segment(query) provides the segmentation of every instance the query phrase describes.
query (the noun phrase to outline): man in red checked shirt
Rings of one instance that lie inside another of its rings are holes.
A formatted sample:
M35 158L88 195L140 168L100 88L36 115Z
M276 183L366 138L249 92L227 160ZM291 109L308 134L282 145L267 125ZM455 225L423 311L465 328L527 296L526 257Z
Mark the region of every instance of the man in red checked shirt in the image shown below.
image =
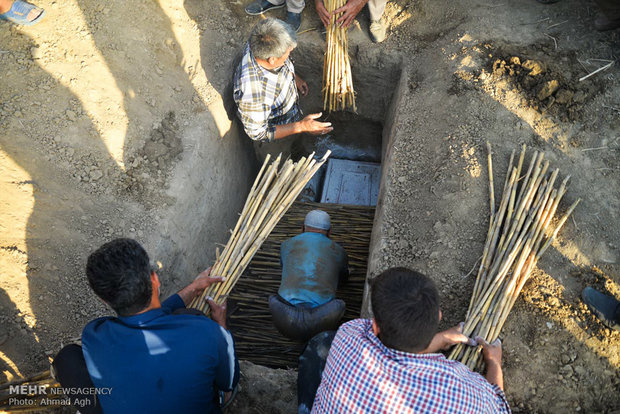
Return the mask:
M511 413L504 394L501 364L501 343L488 344L478 337L476 341L483 346L483 354L487 369L486 379L459 362L449 360L439 352L459 343L474 345L474 341L462 334L462 325L436 334L441 314L437 289L429 278L419 273L403 268L392 268L378 276L372 285L371 300L374 318L353 320L341 326L333 340L311 413L401 413Z

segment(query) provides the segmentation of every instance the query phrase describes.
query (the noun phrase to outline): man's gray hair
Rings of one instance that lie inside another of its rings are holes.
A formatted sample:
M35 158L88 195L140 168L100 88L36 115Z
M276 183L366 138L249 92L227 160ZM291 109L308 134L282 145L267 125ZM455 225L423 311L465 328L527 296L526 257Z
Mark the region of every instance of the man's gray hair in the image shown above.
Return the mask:
M289 49L297 46L296 32L290 25L278 19L272 18L267 18L258 23L254 28L249 38L250 49L255 58L266 60L271 57L278 58L282 57Z

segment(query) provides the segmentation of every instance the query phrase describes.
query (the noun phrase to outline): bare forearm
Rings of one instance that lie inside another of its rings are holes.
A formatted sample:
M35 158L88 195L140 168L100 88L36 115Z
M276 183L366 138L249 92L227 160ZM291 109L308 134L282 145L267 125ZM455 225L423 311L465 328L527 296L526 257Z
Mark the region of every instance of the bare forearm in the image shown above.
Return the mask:
M194 284L192 283L182 289L177 293L181 298L187 307L190 304L193 299L197 296L200 291L199 289L195 288Z
M302 132L300 126L298 122L286 124L280 125L276 125L275 132L275 140L279 139L284 138L291 135L297 134Z
M503 378L503 374L502 369L500 364L496 362L491 363L487 363L487 367L486 378L489 382L489 383L497 385L500 389L504 390Z
M227 330L226 320L225 316L224 318L220 318L216 320L215 318L212 318L215 322L219 324L222 328Z

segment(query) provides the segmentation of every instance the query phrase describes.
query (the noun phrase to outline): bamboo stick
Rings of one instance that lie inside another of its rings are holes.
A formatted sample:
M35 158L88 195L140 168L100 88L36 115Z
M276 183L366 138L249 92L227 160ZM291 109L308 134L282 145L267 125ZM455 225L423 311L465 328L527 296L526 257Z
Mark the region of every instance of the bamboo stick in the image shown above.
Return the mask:
M493 297L491 304L480 311L481 317L477 319L482 321L476 332L477 335L487 338L492 325L492 320L496 320L498 316L498 304L505 302L504 298L509 290L513 287L516 282L512 279L517 278L524 263L531 250L532 241L540 228L533 228L527 236L525 246L517 263L513 272L511 280L503 280L501 289L499 289L499 294ZM471 361L470 357L478 358L472 349L468 349L462 360L463 362ZM546 199L538 203L540 209L546 205Z
M489 187L490 209L490 215L492 219L495 215L495 204L494 191L493 178L492 157L491 144L487 141L486 144L488 153L487 157L489 176Z
M480 292L481 286L486 275L486 272L488 268L488 258L490 258L489 253L491 242L492 244L493 235L497 230L496 225L501 221L494 215L492 215L489 222L489 229L487 235L487 240L484 248L480 266L476 279L473 292L470 301L467 317L470 317L469 313ZM500 204L500 215L502 215L505 207L505 199L503 198ZM508 184L508 176L504 185L504 190ZM492 169L489 173L490 181L492 176Z
M307 157L302 157L296 164L287 159L279 169L281 155L268 167L266 161L260 171L249 194L242 212L227 244L213 267L212 274L225 277L225 281L207 288L197 299L192 302L191 306L208 313L208 305L204 299L211 296L218 304L223 302L260 246L305 185L326 160L330 153L329 150L320 161L313 160L314 153Z
M549 162L544 159L544 154L535 152L530 161L528 169L522 180L521 171L524 164L526 147L522 146L517 166L512 168L514 152L510 155L509 172L506 176L500 207L497 211L491 206L490 213L491 217L483 254L483 259L475 282L464 328L464 333L469 336L475 333L491 343L498 337L507 318L538 260L555 238L562 227L579 202L573 203L556 226L551 235L546 237L560 202L565 193L569 177L565 178L558 189L554 188L559 172L558 168L548 174ZM449 358L459 360L471 369L482 369L481 349L459 345L450 352ZM490 145L486 143L489 154L488 164L490 180L490 203L494 203L491 150Z
M532 252L533 243L541 230L544 221L539 221L537 227L532 231L528 237L519 259L516 264L512 276L504 285L501 290L501 294L496 296L490 312L486 315L480 329L478 330L477 334L488 339L489 337L492 342L495 338L490 333L492 329L499 329L498 324L501 313L501 309L505 306L509 292L513 291L525 262ZM544 210L543 216L548 214L553 203L554 194ZM470 354L474 360L478 357L476 353L475 357L470 351ZM554 189L552 193L558 193Z
M562 187L559 191L553 190L551 198L550 204L545 210L544 216L540 222L540 225L534 238L532 239L531 248L524 256L521 266L525 266L524 272L521 272L521 267L515 270L515 276L513 277L514 285L508 288L507 302L501 311L494 320L492 325L496 328L489 336L492 341L496 339L505 320L504 316L511 310L514 303L511 298L516 299L529 275L531 268L528 264L535 255L541 240L555 212L563 193Z
M324 110L329 112L346 110L348 109L356 112L355 94L353 88L350 61L348 54L348 42L346 28L339 26L336 22L343 13L336 15L331 15L326 34L326 49L323 61L323 84L322 89ZM344 5L345 1L335 0L325 0L324 4L327 10L330 14L335 10Z

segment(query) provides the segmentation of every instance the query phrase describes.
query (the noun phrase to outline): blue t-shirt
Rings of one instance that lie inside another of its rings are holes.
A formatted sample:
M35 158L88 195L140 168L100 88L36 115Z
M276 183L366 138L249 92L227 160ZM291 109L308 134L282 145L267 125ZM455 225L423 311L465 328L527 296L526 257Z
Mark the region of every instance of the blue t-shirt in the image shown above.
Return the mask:
M209 318L198 315L172 314L173 310L186 307L181 298L176 293L162 303L162 307L141 314L125 317L104 317L93 320L84 329L82 335L82 347L89 374L95 387L111 387L110 395L98 395L104 413L220 413L215 387L222 391L229 391L238 383L239 369L231 334Z
M316 307L324 304L335 298L336 291L340 277L346 278L348 274L348 261L346 251L337 243L333 241L323 234L312 232L305 232L281 243L282 279L278 294L293 305L307 304L311 307Z

